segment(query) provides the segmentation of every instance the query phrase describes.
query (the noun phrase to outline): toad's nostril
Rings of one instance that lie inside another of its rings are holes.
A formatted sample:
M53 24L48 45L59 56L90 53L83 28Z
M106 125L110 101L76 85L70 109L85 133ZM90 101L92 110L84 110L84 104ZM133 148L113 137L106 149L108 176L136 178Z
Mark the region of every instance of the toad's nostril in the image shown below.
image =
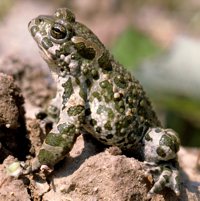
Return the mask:
M40 18L38 20L40 23L44 21L42 20L44 19Z

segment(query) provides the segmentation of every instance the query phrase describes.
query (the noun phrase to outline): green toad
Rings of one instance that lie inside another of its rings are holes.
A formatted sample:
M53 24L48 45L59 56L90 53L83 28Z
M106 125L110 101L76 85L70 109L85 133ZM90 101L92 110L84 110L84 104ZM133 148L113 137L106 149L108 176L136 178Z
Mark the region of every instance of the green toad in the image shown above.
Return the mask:
M106 145L117 146L123 151L131 152L133 156L139 158L144 161L148 168L146 174L153 174L155 183L148 194L148 198L152 197L166 186L174 190L177 195L180 195L179 166L177 158L177 153L179 149L179 139L177 133L170 129L163 129L159 122L148 98L139 82L118 62L109 53L93 32L84 25L75 21L75 16L68 8L62 8L56 10L53 16L41 15L30 21L29 26L30 32L40 49L40 53L49 66L52 75L57 85L57 95L51 102L45 113L38 112L37 117L42 119L45 122L49 122L50 119L54 121L54 126L47 136L39 153L28 172L34 171L39 169L52 168L70 152L77 138L83 131L87 131L95 138Z

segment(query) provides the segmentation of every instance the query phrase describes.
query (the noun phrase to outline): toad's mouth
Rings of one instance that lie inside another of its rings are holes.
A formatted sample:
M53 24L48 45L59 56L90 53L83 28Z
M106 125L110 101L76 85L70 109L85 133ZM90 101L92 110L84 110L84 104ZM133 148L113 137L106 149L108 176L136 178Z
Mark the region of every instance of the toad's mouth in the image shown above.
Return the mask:
M40 43L37 43L39 48L39 52L41 55L43 59L48 60L55 61L57 59L56 56L51 53L45 49L44 49Z

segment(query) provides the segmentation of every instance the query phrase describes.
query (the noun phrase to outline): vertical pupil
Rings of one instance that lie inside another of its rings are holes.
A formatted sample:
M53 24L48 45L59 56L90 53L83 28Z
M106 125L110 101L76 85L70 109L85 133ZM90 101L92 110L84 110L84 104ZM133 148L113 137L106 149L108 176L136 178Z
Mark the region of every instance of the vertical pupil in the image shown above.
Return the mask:
M61 25L57 23L53 25L51 29L51 34L53 38L58 39L64 39L66 37L68 33L64 26Z

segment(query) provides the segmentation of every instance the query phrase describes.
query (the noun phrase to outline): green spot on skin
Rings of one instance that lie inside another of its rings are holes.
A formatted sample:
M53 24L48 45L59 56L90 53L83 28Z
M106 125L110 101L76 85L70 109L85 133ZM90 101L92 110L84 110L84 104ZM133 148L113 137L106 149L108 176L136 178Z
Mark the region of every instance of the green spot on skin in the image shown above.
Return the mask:
M74 46L80 54L82 56L86 59L87 59L91 60L94 59L96 53L95 52L93 48L86 48L85 44L82 42L78 43L75 43Z
M78 116L78 120L80 124L80 126L84 126L83 125L85 122L85 116Z
M75 15L71 12L72 11L66 8L65 11L63 8L61 12L61 9L57 9L54 14L54 17L61 19L63 19L69 22L75 22ZM63 16L62 12L65 12L65 15Z
M127 121L126 119L121 120L123 121L118 122L115 124L116 128L116 135L118 136L122 136L126 135L126 132L121 133L123 132L121 132L122 128L126 128L128 126Z
M149 133L146 133L145 138L145 140L150 141L154 140L150 137Z
M48 33L44 30L43 30L39 33L43 36L46 36L47 34Z
M74 53L71 55L71 59L74 60L78 61L79 60L79 66L80 66L82 61L80 59L81 58L79 54L78 53Z
M75 126L72 124L68 125L65 123L61 124L60 123L57 127L57 128L61 134L63 134L74 135L75 131Z
M146 104L145 100L141 100L143 101L140 101L140 105L143 109L146 105Z
M92 77L95 77L97 74L98 73L96 69L92 69L91 72Z
M159 156L164 157L166 156L165 150L163 148L159 147L158 147L156 151Z
M91 83L90 79L88 79L85 81L88 89L90 90L92 86L92 81Z
M169 183L169 176L167 175L163 175L164 179L165 177L166 183Z
M59 114L59 109L56 107L52 105L50 105L46 108L45 112L46 112L48 116L52 117L53 119L57 119Z
M76 134L75 133L75 126L73 124L69 125L68 126L65 122L64 124L59 124L57 127L57 128L60 133L61 134L49 133L47 136L45 140L45 143L53 147L61 147L63 151L61 152L62 156L66 155L70 150L70 147L68 143L68 140L69 138L71 142L71 138L74 138ZM65 140L62 136L62 134L66 134L67 138Z
M107 122L104 126L105 129L111 131L112 130L111 123L112 122L108 121Z
M73 91L73 88L71 78L69 78L66 83L62 84L62 86L64 89L64 93L62 97L63 99L63 104L65 104L66 103L68 98L72 95Z
M77 78L76 77L75 82L78 86L80 84L80 80Z
M168 167L165 167L164 165L163 170L164 171L168 171L172 173L172 169Z
M79 93L80 97L84 100L86 101L87 97L85 92L84 91L83 87L81 87Z
M97 124L96 120L92 119L91 118L90 123L91 126L95 126Z
M112 68L112 66L110 62L108 57L107 57L106 53L102 53L104 54L99 58L98 62L100 67L101 68L105 70L111 70Z
M165 187L165 182L164 181L160 181L160 183L159 183L162 189Z
M91 72L91 74L94 80L98 80L99 78L99 74L97 70L96 69L92 69Z
M133 103L133 99L130 97L128 97L127 102L128 104L132 104Z
M123 114L125 110L124 101L122 100L114 100L115 104L115 111L116 109L119 113Z
M100 103L102 100L102 98L100 94L98 94L100 93L96 91L91 94L95 97L93 98L97 98Z
M97 127L96 130L96 132L100 133L102 131L101 127Z
M175 154L179 149L179 144L174 136L168 134L164 134L161 138L160 140L160 144L161 146L164 145L170 147L170 148ZM175 141L172 140L174 139Z
M67 56L68 55L71 53L71 48L73 43L70 41L68 41L66 42L61 45L62 53L63 54Z
M133 116L129 115L130 116L126 116L126 119L129 124L133 122Z
M108 82L108 80L104 81L100 83L100 87L102 88L101 95L103 95L106 103L108 103L112 100L114 99L113 85Z
M65 141L62 137L62 136L57 134L51 133L49 133L46 138L45 141L45 143L54 147L56 147L60 146L60 144L64 141Z
M69 116L75 116L81 113L85 108L86 107L82 106L78 105L80 106L74 106L69 108L68 111L67 110Z
M68 9L65 10L66 14L65 20L69 22L75 22L75 15Z
M123 100L120 100L118 104L119 107L124 107L124 103Z
M173 143L173 147L172 149L176 154L179 150L179 144L176 137L172 135L171 136Z
M90 102L92 102L94 99L93 95L92 97L91 95L88 100Z
M41 163L39 164L51 166L52 164L53 159L54 161L54 154L44 149L41 149L38 155L38 161Z
M34 38L37 33L38 33L39 29L37 26L33 26L33 28L32 26L30 30L32 35Z
M41 43L44 48L44 49L48 50L49 48L53 46L53 45L50 40L46 37L44 38L43 38Z
M114 79L115 84L119 87L125 89L126 89L128 85L126 81L123 79L122 78L121 74L120 76L116 76Z
M154 184L154 188L153 191L156 195L160 190L162 190L161 186L157 185L159 186L155 186Z
M135 89L133 89L132 94L134 96L138 95L137 94L137 90Z
M100 114L104 112L107 112L108 116L108 119L113 120L115 116L115 115L111 108L107 107L103 105L99 105L98 109L97 110L97 114Z
M114 119L115 115L111 108L107 108L108 114L108 119L112 119L110 120Z
M176 176L175 179L176 183L174 187L175 189L180 191L181 186L180 185L180 181L179 176Z
M108 81L104 81L100 83L101 88L106 88L108 84Z
M87 74L89 71L90 70L86 67L85 67L82 72L83 72L84 75L88 75Z
M63 13L62 15L61 10L56 10L54 14L55 17L58 18L63 19Z
M60 58L61 52L60 51L56 50L56 57Z

